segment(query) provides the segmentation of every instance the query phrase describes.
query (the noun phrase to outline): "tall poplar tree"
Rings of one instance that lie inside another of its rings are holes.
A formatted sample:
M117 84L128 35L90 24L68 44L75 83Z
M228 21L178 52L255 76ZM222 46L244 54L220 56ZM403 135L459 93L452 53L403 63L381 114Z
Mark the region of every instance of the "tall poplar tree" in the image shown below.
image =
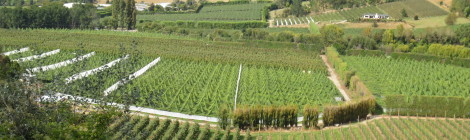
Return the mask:
M135 5L135 0L113 0L113 7L112 16L114 20L113 25L113 26L115 29L120 28L127 28L128 30L133 29L135 28L136 22L136 15L137 13Z

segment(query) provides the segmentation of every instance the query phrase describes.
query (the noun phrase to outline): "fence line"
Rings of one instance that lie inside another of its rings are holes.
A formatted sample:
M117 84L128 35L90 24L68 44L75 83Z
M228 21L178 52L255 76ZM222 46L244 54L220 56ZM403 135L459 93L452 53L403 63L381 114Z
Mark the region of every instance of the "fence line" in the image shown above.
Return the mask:
M134 79L146 72L149 69L155 65L160 61L160 57L158 57L158 58L148 64L136 72L130 75L129 76L127 79L123 79L117 82L108 88L104 91L104 96L106 96L110 93L118 89L118 87L125 84L129 81Z
M119 58L104 65L94 69L86 71L76 74L75 74L70 77L65 79L66 83L67 84L68 84L76 80L78 80L89 76L97 73L107 69L110 68L118 63L122 60L123 60L127 59L129 55L124 56L126 57L120 58Z
M15 50L3 53L1 54L7 56L15 54L24 52L29 51L29 47L24 47L26 48L22 48L18 50Z
M139 112L151 114L156 115L160 115L170 117L180 118L185 119L202 121L211 122L218 122L218 118L212 117L184 114L182 113L172 112L160 110L148 108L133 106L129 106L129 110ZM69 95L60 93L57 93L53 95L46 95L41 97L39 101L59 101L67 99L68 100L82 101L93 104L98 104L99 100L88 98L76 96ZM121 108L125 108L125 105L116 103L106 103L106 105L113 106Z
M22 62L29 61L36 59L39 59L49 56L56 54L60 52L60 49L58 49L48 52L38 55L28 56L29 57L20 58L12 61L14 61Z
M42 66L30 69L26 69L31 73L35 73L36 72L52 70L58 68L69 65L70 64L80 61L84 60L85 59L93 56L94 54L95 56L95 52L92 52L85 55L75 58L61 62L58 63L45 66Z

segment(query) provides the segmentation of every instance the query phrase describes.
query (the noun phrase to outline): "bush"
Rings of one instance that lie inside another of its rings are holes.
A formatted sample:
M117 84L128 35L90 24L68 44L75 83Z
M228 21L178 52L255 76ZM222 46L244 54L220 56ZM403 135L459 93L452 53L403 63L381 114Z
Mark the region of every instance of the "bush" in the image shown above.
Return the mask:
M284 128L297 126L298 107L294 105L287 106L263 106L265 107L257 106L243 106L239 107L233 112L232 116L233 124L237 127L241 129L255 128L266 127L284 127Z
M324 113L323 120L326 125L332 125L342 123L347 123L353 121L358 121L358 119L362 119L366 118L368 114L373 112L375 110L376 104L375 98L372 96L368 96L339 105L329 105L324 107L324 110L323 115Z
M454 25L457 19L457 15L455 13L451 13L446 17L445 22L447 25Z
M409 52L410 50L410 46L409 45L401 44L399 46L398 44L395 50L395 51L402 52Z
M364 36L355 36L349 41L348 48L359 49L363 49L372 50L376 49L376 47L377 43L372 39L368 37Z
M223 104L220 108L220 109L218 113L219 121L219 125L222 129L226 129L229 125L229 120L230 110L228 106L224 105Z
M418 46L414 48L413 48L411 52L414 53L426 53L428 48L426 45L420 45Z
M304 116L302 123L303 127L308 129L309 128L315 128L317 125L318 120L319 116L319 112L318 107L307 105L305 105L304 107L303 114L303 118Z
M432 44L429 46L428 53L430 54L438 56L448 57L455 58L453 57L464 58L470 58L470 48L465 48L464 46L458 45L448 45L436 44Z
M355 56L384 56L385 54L385 52L378 50L347 50L346 53L346 55Z

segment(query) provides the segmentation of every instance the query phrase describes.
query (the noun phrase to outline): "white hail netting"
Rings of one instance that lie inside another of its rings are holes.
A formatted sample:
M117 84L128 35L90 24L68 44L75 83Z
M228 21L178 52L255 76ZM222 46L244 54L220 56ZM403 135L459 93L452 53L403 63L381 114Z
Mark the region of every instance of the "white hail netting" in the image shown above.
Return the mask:
M237 101L238 94L240 82L242 69L242 64L240 64L240 66L238 76L237 82L236 91L235 90L236 94L234 100L234 109L236 109Z
M121 61L122 60L124 60L128 58L128 55L124 56L126 57L120 58L119 58L104 65L94 69L86 71L76 74L75 74L70 77L65 79L66 83L67 84L68 84L76 80L78 80L89 76L97 73L107 69L115 65Z
M38 67L30 69L28 69L26 70L32 73L43 71L53 70L54 69L66 66L70 64L72 64L76 62L81 61L85 59L93 56L94 54L95 56L95 52L92 52L85 55L75 58L61 62L58 63L45 66Z
M60 52L60 49L56 49L58 50L55 50L48 52L38 55L28 56L29 57L20 58L12 61L14 61L22 62L29 61L36 59L39 59L49 56L56 54Z
M160 61L160 57L158 57L158 58L148 64L141 69L139 70L133 74L129 75L128 79L123 79L117 82L113 85L108 88L104 91L104 95L106 96L113 91L117 89L118 89L119 86L123 85L129 81L134 79L146 72L147 70L155 65Z
M25 47L27 48L22 48L18 50L8 51L10 52L1 53L6 56L7 56L15 54L24 52L29 51L29 47Z
M159 110L148 108L134 106L130 106L128 110L139 112L157 115L160 115L170 117L180 118L184 119L195 120L211 122L218 122L218 118L212 117L185 114L181 113ZM76 96L73 96L65 94L59 93L54 94L56 95L46 95L41 97L39 101L52 101L71 100L75 100L82 101L93 104L97 104L99 101L95 99L88 98ZM111 103L106 103L106 105L109 105L118 107L123 108L124 106L123 104Z

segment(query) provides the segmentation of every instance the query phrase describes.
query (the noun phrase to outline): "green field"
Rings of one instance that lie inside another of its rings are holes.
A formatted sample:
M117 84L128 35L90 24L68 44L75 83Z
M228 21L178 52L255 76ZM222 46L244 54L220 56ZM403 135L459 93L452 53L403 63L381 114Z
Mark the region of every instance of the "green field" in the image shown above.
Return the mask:
M390 59L391 58L378 57L343 56L343 60L348 63L348 66L352 67L373 93L378 95L387 94L425 95L452 96L457 96L466 97L470 96L470 69L466 68L442 64L434 62L421 62L412 60Z
M139 95L134 104L169 111L210 116L216 116L218 110L221 105L226 105L233 106L238 75L239 65L227 65L212 63L203 63L172 60L164 59L146 74L112 94L119 97L123 97L122 102L133 96L131 95L137 86ZM293 69L285 69L245 66L242 71L237 103L247 105L281 105L296 104L300 105L311 104L321 104L334 103L334 97L340 96L338 91L326 77L325 73L316 72L309 74Z
M86 97L99 98L103 96L103 91L113 84L139 69L158 57L163 58L157 65L151 68L143 75L123 86L107 96L123 103L127 103L169 111L210 116L215 116L220 105L226 105L233 106L238 75L239 65L243 65L237 104L246 105L282 105L297 104L301 107L306 104L323 104L336 103L333 97L342 97L327 77L326 68L319 56L319 52L282 45L267 43L268 46L248 46L235 42L207 42L200 40L193 40L165 38L160 36L138 36L130 38L125 34L118 32L114 34L106 32L100 35L98 31L92 32L88 31L84 32L77 31L65 32L61 30L0 30L9 34L1 34L1 40L9 40L0 45L10 46L6 49L20 48L29 43L34 44L34 49L30 54L38 54L41 49L47 50L62 49L61 53L41 59L19 64L29 68L41 66L62 62L93 51L96 55L82 61L57 69L36 74L39 79L47 82L46 86L51 86L59 92ZM83 79L64 85L64 79L80 72L96 68L120 57L130 53L130 58L119 63L115 66ZM23 42L24 35L33 39ZM120 45L127 42L136 42L129 45ZM48 39L56 37L61 40ZM43 37L43 33L49 35ZM247 43L252 45L257 43Z
M109 53L120 53L120 46L126 47L128 51L133 41L137 44L136 46L137 50L142 51L142 55L146 57L162 57L168 59L181 59L195 61L204 61L218 63L231 64L258 65L280 67L288 67L306 70L321 71L326 71L326 68L316 51L307 51L300 48L294 43L281 43L274 42L264 43L242 42L211 42L202 40L188 39L176 36L160 35L153 33L140 33L118 32L101 31L57 30L8 30L0 29L0 46L18 46L18 48L25 46L36 46L41 49L51 49L76 50L82 48L86 51L91 52L91 51Z
M378 6L378 7L384 11L392 17L396 19L403 18L401 13L402 9L406 10L409 17L412 18L416 15L420 17L426 17L439 16L446 15L449 13L426 0L406 0L404 1L400 1L382 4Z
M205 6L201 9L199 13L175 14L165 14L143 15L138 15L137 18L139 20L166 21L186 20L207 21L242 21L257 20L261 20L261 11L265 4L266 3L251 3L249 4L245 4L223 5Z
M402 8L406 10L409 17L411 18L417 15L420 17L428 17L448 15L446 14L449 13L426 0L403 0L405 1L400 1L382 4L375 6L369 6L357 8L354 8L343 10L311 16L296 18L290 18L292 20L301 20L302 22L297 21L297 24L306 24L305 18L313 18L315 22L336 22L344 20L348 20L357 19L361 18L364 14L370 13L387 14L391 16L391 18L398 19L402 18L401 12ZM289 25L290 25L289 18L278 18L279 19L274 19L276 24L276 21L284 21L284 26L287 19Z
M470 139L470 130L468 129L470 126L470 122L468 119L464 120L456 119L445 119L423 118L390 118L386 117L372 120L372 121L365 122L339 128L333 127L325 130L317 131L295 132L260 133L252 134L254 138L259 140L282 139L296 140L317 139L334 140L355 139L359 140L364 139L390 139L394 140L413 139L420 139L424 140L433 139Z

